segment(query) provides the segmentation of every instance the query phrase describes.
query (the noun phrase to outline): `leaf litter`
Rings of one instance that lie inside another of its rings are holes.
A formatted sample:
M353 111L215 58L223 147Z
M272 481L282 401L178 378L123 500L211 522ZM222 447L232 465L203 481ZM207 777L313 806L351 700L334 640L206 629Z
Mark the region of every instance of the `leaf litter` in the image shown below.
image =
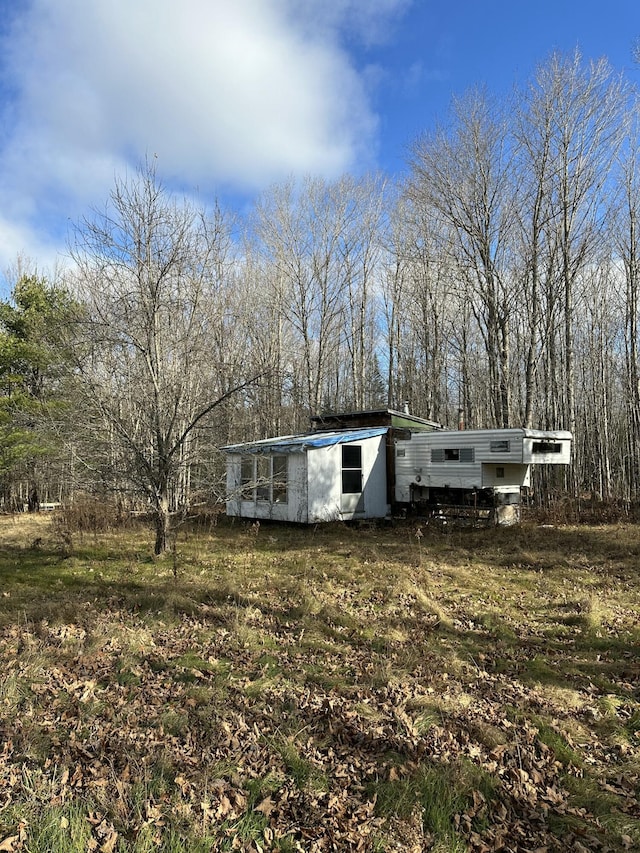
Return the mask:
M0 632L0 655L6 684L0 694L0 851L31 851L35 824L55 813L59 832L71 834L74 817L81 813L87 849L109 853L133 850L142 838L160 850L170 837L207 842L209 850L353 851L455 849L530 853L633 850L640 844L640 721L638 667L629 633L631 614L619 603L601 623L597 657L586 647L584 624L551 635L542 611L517 620L524 601L531 608L537 592L503 591L519 607L503 608L503 621L517 639L485 617L492 602L442 561L418 571L407 584L404 565L378 558L375 572L389 571L389 584L372 580L367 559L365 578L341 583L330 575L330 565L305 570L304 586L316 603L300 606L301 587L263 570L264 585L258 583L261 559L253 543L251 590L223 596L202 596L173 618L142 612L123 596L81 601L82 618L74 622L20 621L5 623ZM578 699L569 705L550 688L551 676L531 677L543 651L550 666L559 665ZM410 583L427 589L441 612L430 614ZM603 710L603 698L615 690L617 699ZM608 683L598 683L606 667Z

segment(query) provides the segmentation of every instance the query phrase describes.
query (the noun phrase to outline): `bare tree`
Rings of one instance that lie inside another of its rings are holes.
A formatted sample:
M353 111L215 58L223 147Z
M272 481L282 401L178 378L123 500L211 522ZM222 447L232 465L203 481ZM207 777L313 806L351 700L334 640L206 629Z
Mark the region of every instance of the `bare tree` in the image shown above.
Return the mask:
M328 183L320 179L306 178L299 187L292 182L274 188L264 194L257 207L257 230L265 257L276 271L271 280L277 285L283 319L293 331L293 344L295 348L297 399L306 416L318 412L335 397L330 369L340 362L339 353L344 341L344 296L346 291L340 249L346 226L349 205L339 183Z
M549 226L555 215L551 202L553 116L541 101L535 84L531 84L519 95L514 112L513 131L515 142L515 154L514 158L516 203L514 207L515 235L515 249L514 253L515 273L520 281L522 289L521 335L524 360L522 424L531 428L536 409L535 404L539 389L539 367L547 346L552 349L554 340L556 264L554 251L548 240ZM555 388L545 395L551 408L558 396ZM548 412L553 422L556 412Z
M639 352L640 318L640 155L639 151L640 117L637 104L630 125L630 132L621 156L619 175L621 188L619 205L611 223L612 227L611 238L621 265L624 282L622 306L623 318L625 362L623 395L625 419L623 463L626 498L637 498L640 491L640 357Z
M544 140L549 159L546 188L548 195L546 227L549 253L555 256L557 275L549 280L550 288L547 308L551 308L559 298L562 320L562 340L563 379L561 384L564 424L575 433L576 425L575 335L577 290L587 266L595 262L603 231L603 223L608 214L612 187L609 175L624 134L625 87L604 60L586 65L577 51L571 56L553 55L549 61L539 68L535 78L533 104L538 122L545 127ZM557 370L557 362L549 368Z
M512 197L510 191L511 162L505 121L497 107L483 92L472 92L466 98L454 102L451 126L421 137L413 146L412 173L408 188L409 195L417 205L427 205L437 212L454 237L450 246L459 270L465 277L475 298L470 303L485 343L491 399L491 419L501 426L510 426L511 412L510 387L510 327L513 304L512 279L507 275L512 219Z
M88 426L109 453L117 487L132 486L147 497L155 522L155 554L166 550L172 493L179 470L183 469L195 434L215 408L252 381L239 366L224 361L229 319L225 311L225 279L229 237L227 225L219 209L209 215L185 201L176 201L159 182L154 164L146 164L133 178L117 180L106 209L80 224L73 250L76 292L83 308L77 322L76 369L82 378ZM212 359L217 337L222 343Z
M385 291L387 301L392 303L389 318L393 317L396 329L388 328L396 349L390 358L397 363L399 376L403 377L405 398L425 416L438 421L447 422L458 413L449 412L452 402L457 410L460 401L455 366L458 362L457 342L462 331L459 298L459 278L454 272L455 262L448 249L450 242L450 230L428 203L415 204L405 198L397 205L393 253L394 263L387 268L396 273L388 278L390 286ZM451 400L449 379L453 381L455 392Z
M341 403L359 409L374 405L372 384L368 380L377 370L376 362L377 350L376 340L375 295L379 275L387 216L385 208L386 184L380 177L371 176L356 180L345 176L336 186L344 211L343 224L338 242L339 264L338 272L341 285L344 316L343 332L344 346L348 354L347 365L342 383L347 390L343 393Z

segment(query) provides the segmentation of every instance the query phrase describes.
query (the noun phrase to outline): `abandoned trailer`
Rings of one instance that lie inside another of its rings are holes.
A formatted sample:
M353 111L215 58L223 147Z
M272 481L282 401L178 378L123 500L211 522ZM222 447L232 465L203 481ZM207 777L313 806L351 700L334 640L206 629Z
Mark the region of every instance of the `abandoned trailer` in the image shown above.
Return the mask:
M439 425L392 409L313 418L314 432L302 435L286 436L224 447L227 458L227 515L246 518L311 523L339 520L384 519L394 514L415 511L430 513L439 512L443 506L473 507L500 524L518 520L522 489L529 486L532 464L569 465L572 435L566 431L544 431L520 428L477 430L442 430Z
M463 505L474 509L489 510L496 523L511 523L518 520L523 488L529 488L531 481L531 466L535 464L569 465L571 450L571 433L566 431L543 431L521 428L461 431L444 431L423 435L414 434L409 440L398 440L395 444L395 501L397 505L435 507Z

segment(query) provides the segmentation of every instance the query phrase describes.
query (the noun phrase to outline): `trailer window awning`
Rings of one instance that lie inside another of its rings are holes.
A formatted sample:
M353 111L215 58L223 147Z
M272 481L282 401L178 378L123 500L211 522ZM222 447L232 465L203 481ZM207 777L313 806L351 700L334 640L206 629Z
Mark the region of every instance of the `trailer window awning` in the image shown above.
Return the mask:
M301 453L311 449L327 447L335 445L368 439L386 434L389 428L388 426L338 431L317 432L303 435L279 437L260 441L226 446L220 449L230 454L246 454L275 453L280 454Z

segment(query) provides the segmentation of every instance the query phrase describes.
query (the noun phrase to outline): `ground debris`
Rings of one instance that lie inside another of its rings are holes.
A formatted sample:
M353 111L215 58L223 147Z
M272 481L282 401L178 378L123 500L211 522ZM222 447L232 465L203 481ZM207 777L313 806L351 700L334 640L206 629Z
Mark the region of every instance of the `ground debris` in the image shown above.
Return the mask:
M247 579L244 594L222 595L218 576L202 591L196 607L184 592L183 609L143 611L118 597L82 599L81 618L9 621L0 625L0 663L6 676L0 697L0 851L28 851L39 819L55 812L58 832L70 836L80 815L85 849L109 853L132 848L138 838L159 848L170 833L207 839L211 850L428 851L454 837L472 853L634 850L639 842L640 675L633 660L616 653L630 622L620 605L603 636L576 631L586 606L559 607L561 578L548 605L561 614L544 660L540 637L542 616L523 616L516 632L506 618L498 624L485 585L466 592L463 573L454 576L462 591L454 601L442 581L443 561L417 574L414 558L406 561L408 579L389 559L367 556L363 589L350 577L330 575L330 564L297 586L266 572L268 554ZM522 590L510 587L513 620L541 595L537 569ZM395 592L374 576L382 563L395 574ZM549 660L571 674L571 683L554 680ZM256 549L266 539L242 537L242 548ZM241 552L247 565L255 565L255 551ZM616 832L608 830L611 815L619 819ZM27 802L32 819L22 822ZM592 638L598 654L589 657Z

